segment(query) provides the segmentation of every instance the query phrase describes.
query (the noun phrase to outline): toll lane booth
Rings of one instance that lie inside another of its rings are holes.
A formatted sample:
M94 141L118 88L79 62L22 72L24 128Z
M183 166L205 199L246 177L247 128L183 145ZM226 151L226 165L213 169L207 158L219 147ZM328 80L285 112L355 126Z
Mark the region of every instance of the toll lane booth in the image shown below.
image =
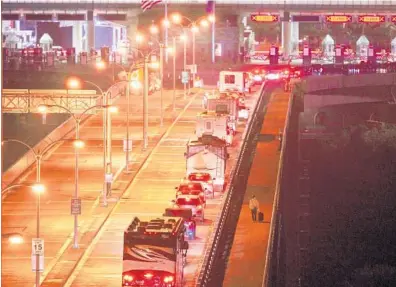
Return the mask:
M344 64L345 52L345 47L341 46L342 45L337 45L335 49L335 63L338 64Z
M279 47L275 46L271 46L270 48L269 55L269 61L270 65L278 65L279 61Z
M311 48L307 45L306 44L303 48L303 64L304 66L308 66L311 65L312 59L312 53Z
M332 60L334 56L335 42L333 38L328 34L327 34L323 40L322 43L323 57L324 55L325 60Z
M377 52L375 48L371 45L368 47L368 51L367 62L372 65L375 65L377 61L376 56L377 58Z

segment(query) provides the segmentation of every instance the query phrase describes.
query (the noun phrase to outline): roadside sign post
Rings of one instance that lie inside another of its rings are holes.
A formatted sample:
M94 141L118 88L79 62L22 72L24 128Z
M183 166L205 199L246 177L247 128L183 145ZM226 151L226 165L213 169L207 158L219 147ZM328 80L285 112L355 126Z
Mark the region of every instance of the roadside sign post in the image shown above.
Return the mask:
M32 265L32 271L35 272L43 272L44 270L44 240L40 238L33 238L32 241L32 255L31 259ZM37 257L39 257L38 263L39 263L37 267Z
M81 199L79 198L72 198L71 201L71 215L81 215Z
M189 72L187 71L182 71L182 79L181 79L183 84L187 84L189 81Z

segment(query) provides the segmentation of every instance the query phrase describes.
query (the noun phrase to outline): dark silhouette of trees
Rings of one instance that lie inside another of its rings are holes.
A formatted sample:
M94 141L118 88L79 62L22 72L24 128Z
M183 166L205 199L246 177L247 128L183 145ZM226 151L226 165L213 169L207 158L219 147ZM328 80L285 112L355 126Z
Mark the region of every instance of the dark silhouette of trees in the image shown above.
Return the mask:
M386 125L379 129L370 129L364 125L351 127L338 136L320 142L319 152L315 153L316 157L311 160L313 164L311 205L312 211L312 232L310 256L310 268L311 272L307 279L310 286L360 286L395 286L396 274L396 135L396 126ZM390 267L378 268L382 265ZM359 284L367 278L364 284Z

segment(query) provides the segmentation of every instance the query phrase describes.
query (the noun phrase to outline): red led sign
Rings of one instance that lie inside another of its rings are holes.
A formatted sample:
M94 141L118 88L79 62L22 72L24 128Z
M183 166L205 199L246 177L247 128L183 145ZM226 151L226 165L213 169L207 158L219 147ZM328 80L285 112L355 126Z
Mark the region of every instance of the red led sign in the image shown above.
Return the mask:
M333 23L348 23L352 22L352 16L348 15L327 15L326 18L326 22Z
M251 14L251 20L257 22L269 23L278 22L279 20L279 16L277 15L273 15L263 14L257 13L259 14Z
M392 15L394 16L391 16L391 22L396 23L396 15Z
M379 15L362 15L364 16L359 16L358 21L361 23L380 23L385 22L385 16Z

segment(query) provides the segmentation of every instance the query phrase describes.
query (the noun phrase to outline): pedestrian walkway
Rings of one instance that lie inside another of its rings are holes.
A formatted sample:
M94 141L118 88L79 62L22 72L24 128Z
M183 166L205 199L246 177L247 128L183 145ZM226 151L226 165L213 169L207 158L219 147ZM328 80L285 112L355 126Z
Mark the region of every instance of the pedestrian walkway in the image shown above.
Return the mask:
M240 214L223 284L224 287L261 287L262 285L265 260L268 244L270 224L276 183L280 153L278 150L279 144L277 137L279 129L283 130L287 113L289 93L276 93L269 104L264 119L262 128L260 134L265 136L260 137L257 144L255 156L251 168L243 204ZM260 207L260 211L264 213L264 223L252 222L251 212L249 208L249 201L252 195L255 195L259 202ZM261 142L260 138L267 139Z
M59 280L59 274L69 274L79 256L87 247L110 210L117 200L120 193L126 188L138 169L142 166L153 148L170 126L189 101L190 97L184 100L182 92L176 91L176 110L173 112L173 91L165 91L163 96L164 118L164 126L160 127L160 92L149 97L149 145L146 150L142 150L142 96L133 96L131 101L130 136L133 141L133 148L130 159L130 173L124 173L125 159L125 153L123 149L123 141L126 133L125 98L118 99L114 104L119 107L119 113L112 117L112 154L114 181L108 207L102 207L103 167L103 128L101 112L89 118L82 126L80 132L81 139L85 141L85 148L79 152L79 196L82 201L82 212L78 222L78 235L79 249L73 249L71 245L73 236L73 218L70 214L70 200L74 192L74 168L75 164L73 144L66 142L61 144L43 161L41 171L42 182L46 187L46 191L41 197L40 236L45 242L45 269L41 276L42 286L63 285ZM24 244L13 246L4 242L2 246L2 285L15 287L33 285L35 273L31 271L31 239L36 237L36 196L26 187L17 188L2 201L2 234L18 232L24 236ZM35 182L35 172L33 168L31 173L23 180L22 184L30 184ZM70 134L70 138L74 138L74 134Z

